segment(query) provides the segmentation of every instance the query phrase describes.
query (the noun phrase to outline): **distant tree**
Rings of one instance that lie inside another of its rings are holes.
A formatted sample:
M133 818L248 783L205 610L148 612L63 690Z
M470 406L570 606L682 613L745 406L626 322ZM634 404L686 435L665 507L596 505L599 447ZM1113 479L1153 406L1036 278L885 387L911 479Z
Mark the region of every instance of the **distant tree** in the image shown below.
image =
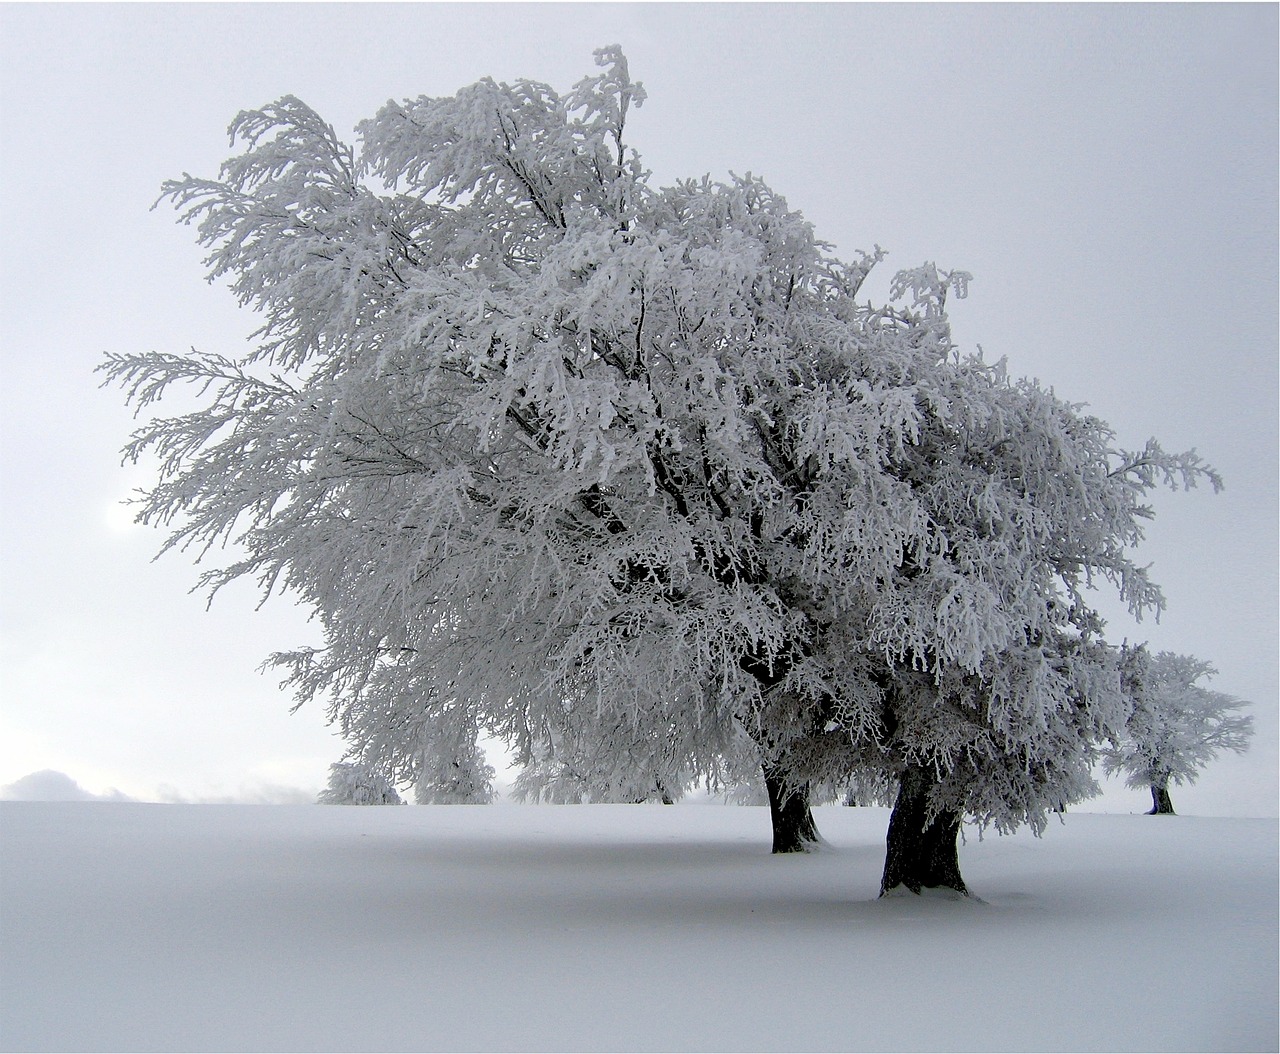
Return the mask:
M360 690L330 701L329 716L347 744L347 757L364 769L384 774L398 786L412 786L417 804L486 804L494 800L493 770L480 743L475 712L433 682L402 676L399 664L385 662L372 669L362 681ZM303 651L289 656L295 688L302 700L330 690L329 669L314 661L313 652Z
M802 850L813 843L812 788L840 786L858 768L881 766L899 788L884 887L934 885L965 815L1005 828L1030 821L1087 787L1094 740L1124 714L1083 593L1094 577L1114 582L1136 612L1158 606L1159 594L1124 551L1141 538L1142 495L1159 481L1190 484L1206 472L1194 455L1117 451L1104 424L952 346L945 297L964 294L968 276L927 266L899 273L885 307L857 300L880 250L841 262L796 211L757 177L689 180L656 190L623 137L629 111L645 98L616 47L596 54L602 70L562 97L543 83L482 81L450 97L391 103L359 127L360 155L296 98L239 115L230 131L240 150L213 180L186 176L164 188L209 251L208 270L264 317L255 348L241 360L201 353L111 355L103 368L141 411L181 381L205 393L199 410L143 424L126 451L158 456L160 480L143 498L141 519L172 528L166 546L238 554L203 577L212 590L243 576L292 591L314 610L324 644L276 655L301 703L316 698L379 772L473 770L468 735L486 733L509 744L532 785L570 775L588 796L655 793L701 779L731 784L749 759L767 785L776 851Z
M359 763L339 762L330 766L328 785L319 795L317 800L319 804L336 805L398 805L403 803L394 786L382 775Z
M495 795L493 784L495 772L478 740L478 731L473 714L464 705L456 704L447 710L443 718L423 725L416 734L420 745L412 775L414 799L417 804L462 804L475 805L492 803Z
M1253 733L1253 718L1238 712L1250 704L1224 693L1212 691L1199 683L1216 675L1213 665L1189 655L1164 652L1151 655L1144 646L1125 650L1125 686L1134 706L1122 738L1106 750L1103 763L1107 774L1125 773L1129 787L1150 789L1153 804L1149 814L1174 814L1169 786L1193 783L1205 765L1225 750L1241 754L1247 750Z
M851 807L865 807L869 806L892 807L897 797L898 788L896 783L889 774L889 770L882 766L859 768L853 772L845 785L840 788L839 799L841 804Z
M678 728L638 728L614 714L595 714L567 704L560 719L547 726L545 741L533 745L531 753L526 755L512 791L517 799L563 804L664 802L670 804L682 797L695 778L675 751L684 737Z

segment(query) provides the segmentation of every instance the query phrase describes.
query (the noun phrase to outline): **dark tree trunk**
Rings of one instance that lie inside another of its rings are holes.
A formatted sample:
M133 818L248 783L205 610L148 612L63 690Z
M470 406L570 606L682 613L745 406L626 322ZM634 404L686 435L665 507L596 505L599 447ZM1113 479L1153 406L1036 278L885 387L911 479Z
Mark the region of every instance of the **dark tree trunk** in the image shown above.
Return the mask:
M1153 808L1146 814L1151 815L1175 815L1175 811L1172 805L1171 798L1167 786L1151 785L1151 791L1153 802Z
M763 773L768 794L773 832L772 853L808 852L819 844L820 839L810 807L809 788L807 783L795 784L786 780L778 769L766 768Z
M926 768L912 766L904 772L888 828L886 857L881 887L881 896L900 886L918 894L925 888L946 888L967 896L968 892L959 869L957 847L961 818L951 811L941 812L927 823L929 792L934 783L933 773Z

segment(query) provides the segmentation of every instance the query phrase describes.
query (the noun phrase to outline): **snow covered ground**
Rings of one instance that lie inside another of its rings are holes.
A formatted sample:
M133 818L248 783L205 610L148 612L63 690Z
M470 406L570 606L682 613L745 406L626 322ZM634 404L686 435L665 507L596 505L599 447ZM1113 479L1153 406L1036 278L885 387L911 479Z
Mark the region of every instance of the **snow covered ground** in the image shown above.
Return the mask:
M8 1050L1239 1050L1277 1050L1277 820L1070 814L1044 836L970 838L960 851L966 879L982 900L875 899L887 813L879 809L822 808L817 821L830 846L810 856L771 857L765 809L727 806L447 807L368 808L0 802L0 1046Z

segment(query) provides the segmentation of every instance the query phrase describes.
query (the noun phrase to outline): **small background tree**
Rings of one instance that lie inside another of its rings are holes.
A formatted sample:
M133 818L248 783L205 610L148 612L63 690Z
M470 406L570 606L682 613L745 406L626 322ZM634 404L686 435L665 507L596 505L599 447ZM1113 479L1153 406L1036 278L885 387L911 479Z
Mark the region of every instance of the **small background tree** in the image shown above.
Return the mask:
M404 804L397 791L385 777L358 763L340 762L330 766L328 786L320 793L317 800L319 804L336 805L396 805Z
M1165 651L1152 656L1144 646L1124 651L1125 686L1134 706L1124 738L1105 752L1104 767L1108 774L1125 773L1128 787L1151 789L1153 804L1149 814L1174 814L1169 785L1193 783L1205 765L1223 751L1246 752L1253 733L1253 717L1238 713L1248 702L1205 688L1199 682L1217 674L1212 664L1194 657Z
M481 805L491 803L495 796L493 781L495 773L477 739L477 728L463 707L453 707L451 713L453 720L449 722L440 721L424 729L419 738L421 744L413 787L416 804L459 805Z

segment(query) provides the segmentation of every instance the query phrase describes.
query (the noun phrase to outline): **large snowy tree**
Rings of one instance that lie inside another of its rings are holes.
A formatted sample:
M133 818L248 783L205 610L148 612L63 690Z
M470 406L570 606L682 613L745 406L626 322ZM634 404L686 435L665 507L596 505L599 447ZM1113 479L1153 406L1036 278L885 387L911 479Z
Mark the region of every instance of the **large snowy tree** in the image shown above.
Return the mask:
M1129 553L1142 537L1146 493L1158 483L1190 487L1202 476L1220 485L1194 454L1169 456L1153 441L1137 452L1119 449L1108 426L1032 383L1010 381L1003 368L974 360L942 361L930 371L918 437L894 467L929 530L876 587L867 612L867 638L891 667L885 679L885 720L878 741L899 781L882 889L945 886L964 891L954 848L963 815L1005 831L1025 822L1041 830L1050 811L1097 792L1090 774L1100 742L1124 725L1128 710L1113 653L1101 639L1102 621L1092 606L1092 587L1101 581L1117 589L1135 615L1160 611L1164 598ZM927 272L915 280L926 316L943 317L942 288Z
M1239 713L1248 703L1229 695L1208 689L1201 682L1212 678L1217 672L1211 664L1191 656L1164 651L1153 655L1144 646L1124 650L1124 684L1133 706L1122 737L1104 750L1104 766L1109 774L1125 773L1130 787L1149 789L1152 796L1152 814L1174 814L1169 786L1194 782L1205 765L1223 752L1245 753L1253 733L1253 717Z
M659 793L699 780L733 782L748 763L764 771L779 849L801 848L814 837L807 788L877 766L900 783L884 886L963 885L948 869L961 815L1012 827L1084 792L1096 737L1127 717L1084 593L1096 576L1114 582L1137 613L1159 605L1159 594L1130 559L1146 492L1160 480L1188 485L1205 471L1195 456L1119 452L1104 424L953 347L944 304L968 279L927 266L898 275L889 306L856 300L879 251L842 263L761 179L693 180L655 189L623 137L628 115L645 97L616 47L597 53L603 71L561 96L542 83L482 81L449 98L390 103L360 127L359 155L296 98L239 115L230 132L239 149L214 180L186 176L164 188L209 251L209 271L264 317L253 350L239 360L205 353L112 355L104 367L141 410L185 380L205 394L200 410L143 423L126 452L158 456L160 480L143 498L141 519L170 527L169 545L215 557L233 539L240 554L205 574L211 589L246 575L293 592L315 611L324 643L277 655L302 702L324 697L358 759L412 780L450 765L475 769L474 733L507 741L536 785L571 772L593 796Z

